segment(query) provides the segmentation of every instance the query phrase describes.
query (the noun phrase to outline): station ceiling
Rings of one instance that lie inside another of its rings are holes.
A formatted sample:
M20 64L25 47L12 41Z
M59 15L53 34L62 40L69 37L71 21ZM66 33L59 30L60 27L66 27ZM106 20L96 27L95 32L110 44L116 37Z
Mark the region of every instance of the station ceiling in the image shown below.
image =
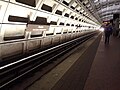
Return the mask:
M113 19L113 14L117 14L115 13L120 14L120 0L79 0L86 8L86 10L87 8L89 12L100 22L108 20Z
M120 0L52 0L55 1L62 2L69 6L73 9L75 8L80 11L82 15L83 13L83 16L85 16L91 19L95 22L102 23L102 21L104 21L108 20L113 19L113 14L120 13ZM39 0L15 0L17 1L27 3L28 3L29 1L30 5L36 2L41 1ZM44 2L45 1L49 2L46 0L41 0L42 1ZM50 4L53 2L49 3ZM78 4L79 1L79 5ZM78 6L80 5L80 7Z
M44 8L48 10L47 11L54 13L57 9L59 11L56 13L60 13L62 16L62 13L65 14L65 12L71 15L72 16L79 18L82 20L86 21L90 23L94 22L95 23L100 25L102 22L108 20L113 19L113 15L117 13L118 14L120 14L120 0L0 0L1 1L12 3L8 6L10 6L14 3L15 5L18 4L22 5L23 3L23 8L25 4L26 5L31 6L33 10L31 11L32 13L32 11L37 10L37 11L42 9L43 10ZM3 7L1 4L0 6L0 10L2 6ZM34 19L35 15L33 15L33 19ZM30 13L31 17L32 15L31 13Z

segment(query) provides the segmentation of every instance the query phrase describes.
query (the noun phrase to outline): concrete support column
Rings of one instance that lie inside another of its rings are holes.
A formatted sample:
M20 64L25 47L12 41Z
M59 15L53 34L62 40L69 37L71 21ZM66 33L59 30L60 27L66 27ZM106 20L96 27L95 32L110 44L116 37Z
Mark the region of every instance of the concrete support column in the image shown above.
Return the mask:
M2 45L0 43L0 62L2 59L2 55L1 52L2 54L1 50L2 51L1 47Z
M6 30L2 29L2 25L1 24L0 33L0 41L1 43L4 39L4 35L5 31Z
M114 28L113 34L114 36L118 36L119 32L119 14L114 14L113 17L113 30Z
M23 52L24 54L27 53L28 45L27 44L28 40L31 36L31 32L29 31L25 31L25 40L27 41L24 41Z

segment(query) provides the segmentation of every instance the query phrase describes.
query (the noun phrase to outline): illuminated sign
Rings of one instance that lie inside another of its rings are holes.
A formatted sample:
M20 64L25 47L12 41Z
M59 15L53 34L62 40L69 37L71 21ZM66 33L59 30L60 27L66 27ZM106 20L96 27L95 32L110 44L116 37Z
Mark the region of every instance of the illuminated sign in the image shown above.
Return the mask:
M49 29L49 25L38 25L28 24L27 31L48 31Z

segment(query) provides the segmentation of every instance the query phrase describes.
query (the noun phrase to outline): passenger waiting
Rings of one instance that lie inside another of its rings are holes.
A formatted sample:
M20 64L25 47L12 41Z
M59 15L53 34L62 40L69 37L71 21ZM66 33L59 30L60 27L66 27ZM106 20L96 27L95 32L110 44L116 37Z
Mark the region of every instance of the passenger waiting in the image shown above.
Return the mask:
M109 40L110 36L112 33L113 29L111 23L108 22L104 27L105 39L105 44L109 44Z

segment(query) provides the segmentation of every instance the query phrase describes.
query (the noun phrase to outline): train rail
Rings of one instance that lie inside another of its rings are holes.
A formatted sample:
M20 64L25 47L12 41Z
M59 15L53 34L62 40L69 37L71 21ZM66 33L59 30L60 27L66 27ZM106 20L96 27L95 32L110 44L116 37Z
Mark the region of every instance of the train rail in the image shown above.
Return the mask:
M17 80L30 73L34 72L34 70L49 62L53 61L60 56L64 54L78 45L79 45L84 42L98 33L99 32L92 32L94 33L90 33L75 39L62 44L56 46L40 52L35 54L22 59L16 61L0 67L0 89L4 88Z

